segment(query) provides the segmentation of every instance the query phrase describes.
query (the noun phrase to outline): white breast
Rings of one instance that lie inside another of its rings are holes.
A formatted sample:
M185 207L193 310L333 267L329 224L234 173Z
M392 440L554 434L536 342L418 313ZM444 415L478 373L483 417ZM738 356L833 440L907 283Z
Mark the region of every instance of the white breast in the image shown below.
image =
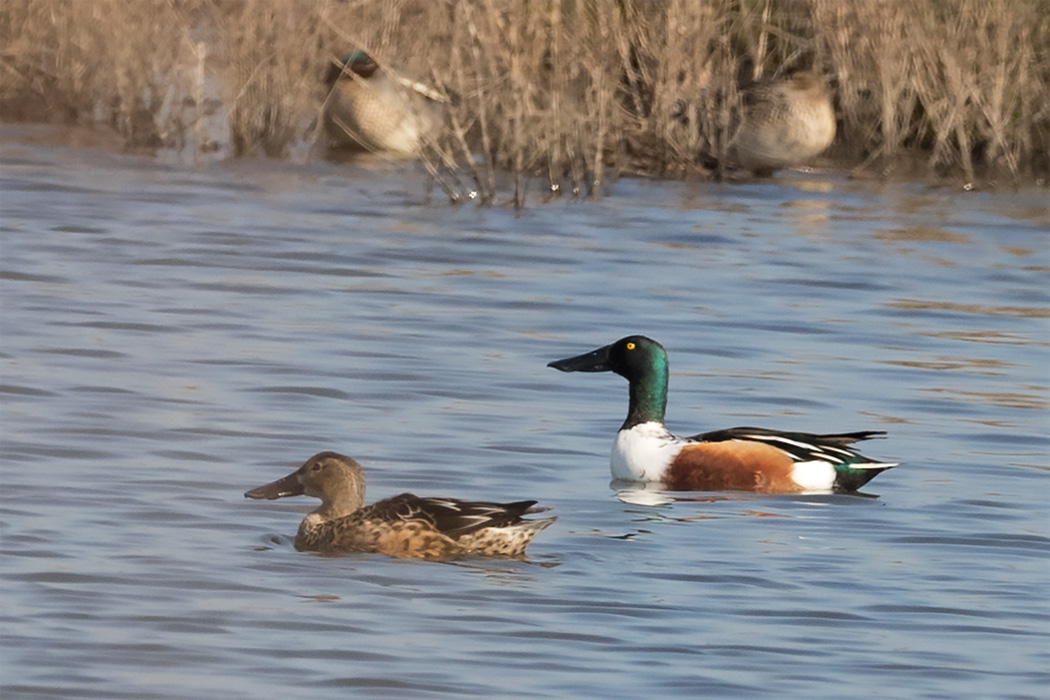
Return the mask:
M614 442L611 457L611 471L614 479L657 482L661 480L668 467L681 448L683 441L671 434L662 423L647 422L619 432Z

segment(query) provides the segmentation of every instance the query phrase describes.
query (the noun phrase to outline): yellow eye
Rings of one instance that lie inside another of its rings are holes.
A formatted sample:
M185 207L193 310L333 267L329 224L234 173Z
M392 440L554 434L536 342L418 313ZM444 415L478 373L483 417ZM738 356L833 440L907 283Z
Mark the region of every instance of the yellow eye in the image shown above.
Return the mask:
M626 345L627 350L634 350L636 346L634 342L628 342Z

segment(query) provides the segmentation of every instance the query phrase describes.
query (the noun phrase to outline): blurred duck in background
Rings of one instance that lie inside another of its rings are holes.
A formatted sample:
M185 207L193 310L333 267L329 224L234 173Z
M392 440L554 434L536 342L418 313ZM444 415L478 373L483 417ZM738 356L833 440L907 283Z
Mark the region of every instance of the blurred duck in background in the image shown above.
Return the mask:
M777 169L799 166L808 162L819 155L831 145L836 133L835 116L825 80L814 72L800 71L785 78L757 83L743 92L743 118L734 142L737 160L741 166L759 177L768 177Z
M332 146L407 156L419 155L426 144L434 142L440 134L444 123L444 96L427 86L410 80L380 65L365 51L354 51L331 63L325 79L329 92L324 107L324 124Z

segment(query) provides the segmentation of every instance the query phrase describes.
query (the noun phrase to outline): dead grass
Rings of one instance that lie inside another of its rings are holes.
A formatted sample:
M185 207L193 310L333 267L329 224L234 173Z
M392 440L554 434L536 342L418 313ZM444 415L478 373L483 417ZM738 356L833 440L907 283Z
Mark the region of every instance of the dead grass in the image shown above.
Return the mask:
M450 197L469 192L489 201L505 186L520 206L530 177L545 176L552 192L598 196L609 173L636 173L662 177L716 174L703 166L724 156L739 108L738 83L803 67L831 75L841 129L831 154L841 165L878 176L988 178L1046 182L1050 163L1050 6L1043 0L971 0L842 2L835 0L555 0L510 3L502 0L163 0L7 0L0 8L0 118L110 125L130 147L205 148L210 137L199 126L210 108L226 115L220 140L231 156L285 156L294 144L318 138L317 115L324 96L321 78L332 57L360 47L452 97L448 134L424 159Z

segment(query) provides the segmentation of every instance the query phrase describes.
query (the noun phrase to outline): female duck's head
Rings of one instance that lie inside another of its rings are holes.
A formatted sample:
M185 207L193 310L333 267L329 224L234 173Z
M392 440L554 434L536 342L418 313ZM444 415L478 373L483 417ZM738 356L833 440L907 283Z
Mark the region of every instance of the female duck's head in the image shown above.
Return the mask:
M327 450L313 456L294 472L283 478L247 492L245 497L257 499L274 499L305 494L319 499L323 502L317 511L329 517L343 517L363 507L365 495L365 479L362 467L352 458Z

